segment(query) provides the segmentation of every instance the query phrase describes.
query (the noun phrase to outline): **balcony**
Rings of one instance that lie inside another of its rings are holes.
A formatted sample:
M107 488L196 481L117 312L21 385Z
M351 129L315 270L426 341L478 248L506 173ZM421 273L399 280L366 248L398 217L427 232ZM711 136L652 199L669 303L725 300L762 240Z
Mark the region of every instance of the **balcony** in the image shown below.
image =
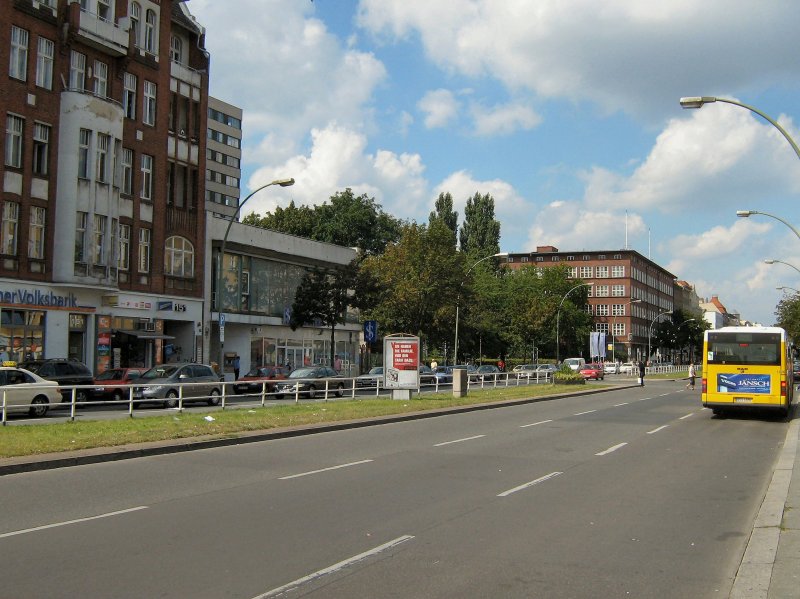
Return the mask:
M123 29L114 23L101 18L98 15L81 10L78 34L87 44L99 50L120 57L128 54L129 36L127 29Z
M187 84L195 88L201 88L202 80L202 76L200 72L187 66L174 61L171 61L171 77Z

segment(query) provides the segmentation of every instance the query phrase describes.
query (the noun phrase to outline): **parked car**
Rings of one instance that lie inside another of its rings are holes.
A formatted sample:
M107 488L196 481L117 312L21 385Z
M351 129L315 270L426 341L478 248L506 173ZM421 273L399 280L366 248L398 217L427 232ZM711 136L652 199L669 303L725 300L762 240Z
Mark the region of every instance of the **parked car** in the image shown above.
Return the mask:
M221 388L219 377L210 365L187 363L172 363L153 367L145 372L141 377L133 382L135 386L133 396L137 403L161 403L164 407L173 408L177 406L180 397L186 402L198 402L203 401L213 406L220 404Z
M800 361L797 360L793 362L793 375L796 383L800 383Z
M24 369L15 367L0 367L0 406L4 400L6 412L26 412L33 417L43 417L47 412L51 404L61 403L62 397L58 384L54 381L44 379L34 373Z
M553 364L539 364L536 369L536 373L537 373L539 377L546 376L551 376L557 371L557 367Z
M501 372L499 368L495 365L482 365L477 368L477 380L488 382L492 382L497 381Z
M604 378L604 369L602 364L596 363L589 363L579 370L580 374L586 379L603 380Z
M301 367L291 372L287 379L277 384L275 397L279 399L287 395L299 394L312 399L316 397L319 392L324 392L327 384L328 391L341 398L345 387L345 382L339 374L332 368L324 366L314 366L312 367Z
M419 365L419 379L420 387L428 385L431 386L435 386L437 382L437 378L435 373L429 366L425 365Z
M266 384L266 392L273 392L277 384L271 381L285 380L289 373L289 369L283 366L261 366L252 368L246 374L238 379L233 385L234 394L245 394L260 393Z
M579 371L585 367L587 362L582 358L568 358L563 361L563 364L568 366L574 371Z
M71 386L87 386L75 389L76 402L84 402L93 398L94 378L90 369L84 364L76 360L58 359L26 360L18 365L21 369L27 370L46 380L54 381L61 387L62 401L71 403L72 391Z
M383 378L384 372L383 367L372 367L368 373L360 375L354 379L356 387L376 387Z
M638 364L631 362L624 362L620 367L620 374L625 374L629 375L633 374L638 371Z
M452 372L453 368L452 366L438 366L435 371L436 379L439 385L446 384L451 384L453 380L453 376Z
M140 378L145 370L142 368L113 368L103 372L94 378L94 394L96 398L101 399L111 398L115 401L120 401L127 400L129 396L129 385L136 379Z
M620 367L619 363L612 361L608 361L604 363L604 372L607 374L620 374Z
M545 378L551 376L557 369L555 365L551 364L526 364L519 370L515 369L518 378L523 378L527 379L534 378Z

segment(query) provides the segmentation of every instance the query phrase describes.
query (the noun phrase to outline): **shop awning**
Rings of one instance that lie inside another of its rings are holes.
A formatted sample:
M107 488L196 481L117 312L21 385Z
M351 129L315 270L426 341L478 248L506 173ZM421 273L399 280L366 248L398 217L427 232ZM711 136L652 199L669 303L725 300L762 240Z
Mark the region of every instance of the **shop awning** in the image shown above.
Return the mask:
M122 333L136 337L140 339L149 340L154 340L158 339L165 340L173 340L176 338L174 336L166 335L161 333L145 331L141 330L124 330L118 329L113 332Z

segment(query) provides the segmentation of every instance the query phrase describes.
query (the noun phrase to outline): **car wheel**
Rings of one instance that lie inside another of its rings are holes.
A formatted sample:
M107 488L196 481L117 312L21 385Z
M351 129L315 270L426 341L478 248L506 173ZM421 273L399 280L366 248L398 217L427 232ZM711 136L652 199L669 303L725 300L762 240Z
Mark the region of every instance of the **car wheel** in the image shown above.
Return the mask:
M310 385L308 390L307 395L309 399L313 399L316 398L316 388L314 385Z
M167 395L165 400L162 405L166 408L174 408L178 406L178 394L173 389L167 393Z
M340 384L337 384L335 395L338 397L343 397L344 384L342 383L338 383Z
M76 403L84 403L88 401L88 394L86 390L82 389L77 389L75 395L76 399Z
M32 400L31 405L29 409L29 415L32 417L43 417L47 412L49 408L49 402L47 398L43 396L37 396Z
M125 398L122 391L121 390L117 390L113 392L112 400L116 402L121 402L125 400Z
M220 394L216 388L211 391L210 397L207 401L209 406L216 406L220 405L221 401Z

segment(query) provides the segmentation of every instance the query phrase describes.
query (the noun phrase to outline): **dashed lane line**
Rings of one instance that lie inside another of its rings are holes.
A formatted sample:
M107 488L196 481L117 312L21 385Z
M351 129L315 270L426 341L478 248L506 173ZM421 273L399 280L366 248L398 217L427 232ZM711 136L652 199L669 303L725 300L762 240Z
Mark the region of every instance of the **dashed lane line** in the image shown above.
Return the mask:
M533 423L522 425L520 425L520 428L523 428L535 426L551 422L553 421L552 419L548 419L548 420L541 421Z
M487 435L476 435L470 437L449 441L439 443L434 445L434 447L439 447L452 444L457 443L473 440L485 437Z
M497 495L497 497L506 497L512 494L549 480L564 473L556 471L532 481L523 484L503 492Z
M363 460L316 470L280 477L279 480L287 480L306 476L330 471L348 467L368 463L374 461L371 459Z
M607 449L601 452L594 454L597 456L602 456L607 455L618 450L619 449L627 445L627 441L622 443L618 444Z
M147 509L148 506L140 506L132 508L111 512L94 516L77 519L55 523L21 530L0 534L0 538L4 538L53 528L101 519L124 514Z

